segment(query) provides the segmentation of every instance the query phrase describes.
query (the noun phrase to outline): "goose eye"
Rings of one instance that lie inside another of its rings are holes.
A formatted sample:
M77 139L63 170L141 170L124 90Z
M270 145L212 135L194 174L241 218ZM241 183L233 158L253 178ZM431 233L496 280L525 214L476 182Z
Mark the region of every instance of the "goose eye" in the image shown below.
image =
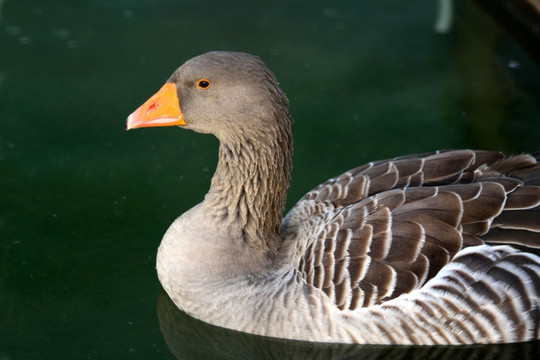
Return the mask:
M203 89L207 89L210 85L211 84L209 80L205 79L200 79L197 84L198 88Z

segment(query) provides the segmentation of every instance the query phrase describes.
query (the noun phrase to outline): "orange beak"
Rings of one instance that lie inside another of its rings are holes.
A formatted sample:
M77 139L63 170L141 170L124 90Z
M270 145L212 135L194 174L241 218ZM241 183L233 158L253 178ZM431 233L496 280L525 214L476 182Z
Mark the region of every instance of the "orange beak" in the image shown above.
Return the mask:
M181 126L186 126L183 115L180 109L177 93L176 85L172 83L166 83L160 90L128 117L126 124L126 130L137 128L146 127L168 126L172 126L176 125Z

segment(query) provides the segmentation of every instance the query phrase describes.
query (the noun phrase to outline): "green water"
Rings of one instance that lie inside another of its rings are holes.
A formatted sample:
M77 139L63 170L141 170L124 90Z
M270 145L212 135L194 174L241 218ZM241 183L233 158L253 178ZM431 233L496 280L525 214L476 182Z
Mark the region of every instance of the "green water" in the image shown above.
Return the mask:
M4 0L0 2L0 359L128 359L221 358L433 358L538 358L538 341L526 345L431 349L321 346L267 340L210 327L174 311L162 294L155 272L155 252L163 233L174 218L204 198L216 162L217 142L213 137L172 128L124 131L125 117L154 93L182 62L205 51L217 49L244 51L260 55L276 74L289 97L295 122L295 160L288 207L318 183L367 161L434 149L467 147L505 150L514 153L540 150L540 67L497 25L471 2L455 1L455 19L449 34L434 33L437 1L411 1L228 1L118 0L114 1Z

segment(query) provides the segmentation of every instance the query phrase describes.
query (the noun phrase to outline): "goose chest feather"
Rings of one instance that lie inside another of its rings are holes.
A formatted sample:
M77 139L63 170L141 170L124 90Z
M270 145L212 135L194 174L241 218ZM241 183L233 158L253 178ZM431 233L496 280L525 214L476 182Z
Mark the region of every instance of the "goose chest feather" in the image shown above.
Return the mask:
M175 126L215 135L220 141L218 164L206 199L176 219L165 234L158 251L157 270L162 285L175 304L190 315L216 325L260 335L308 341L383 344L457 344L513 342L540 339L540 258L535 253L540 246L540 154L508 156L498 152L466 150L439 151L373 162L341 174L310 191L282 218L291 169L292 135L288 101L274 76L260 58L245 53L210 52L189 60L177 70L156 94L127 118L127 129L154 126Z

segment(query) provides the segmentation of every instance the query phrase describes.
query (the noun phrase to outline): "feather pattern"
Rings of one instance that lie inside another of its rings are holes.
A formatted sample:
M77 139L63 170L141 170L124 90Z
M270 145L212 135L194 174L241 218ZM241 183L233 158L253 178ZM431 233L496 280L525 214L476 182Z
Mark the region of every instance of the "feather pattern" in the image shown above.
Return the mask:
M310 223L310 231L299 231L310 236L300 240L307 243L305 254L301 256L297 267L306 282L325 292L341 310L350 310L382 303L419 288L436 275L468 244L481 245L485 240L493 241L502 228L531 233L530 237L514 237L515 244L540 246L540 227L539 223L540 187L526 186L522 180L499 173L495 169L510 170L536 164L534 158L523 156L504 158L502 153L464 150L402 157L370 164L347 172L322 184L304 196L284 220L284 228L290 227L289 222L301 223L305 220L296 216L298 209L312 217L318 213L322 220L315 229Z
M214 135L220 140L219 161L209 192L203 201L176 219L164 236L157 254L157 272L163 287L177 306L193 316L216 325L256 334L309 341L384 344L452 344L514 342L540 338L540 206L540 153L509 156L493 151L452 150L405 156L370 163L350 170L325 182L309 192L281 219L290 175L292 147L292 123L286 98L273 75L259 58L247 54L212 52L187 61L168 81L176 86L179 108L170 116L176 121L179 112L185 128ZM154 98L128 118L127 128L153 125ZM201 90L195 84L202 79L212 85ZM159 112L159 125L165 121Z

